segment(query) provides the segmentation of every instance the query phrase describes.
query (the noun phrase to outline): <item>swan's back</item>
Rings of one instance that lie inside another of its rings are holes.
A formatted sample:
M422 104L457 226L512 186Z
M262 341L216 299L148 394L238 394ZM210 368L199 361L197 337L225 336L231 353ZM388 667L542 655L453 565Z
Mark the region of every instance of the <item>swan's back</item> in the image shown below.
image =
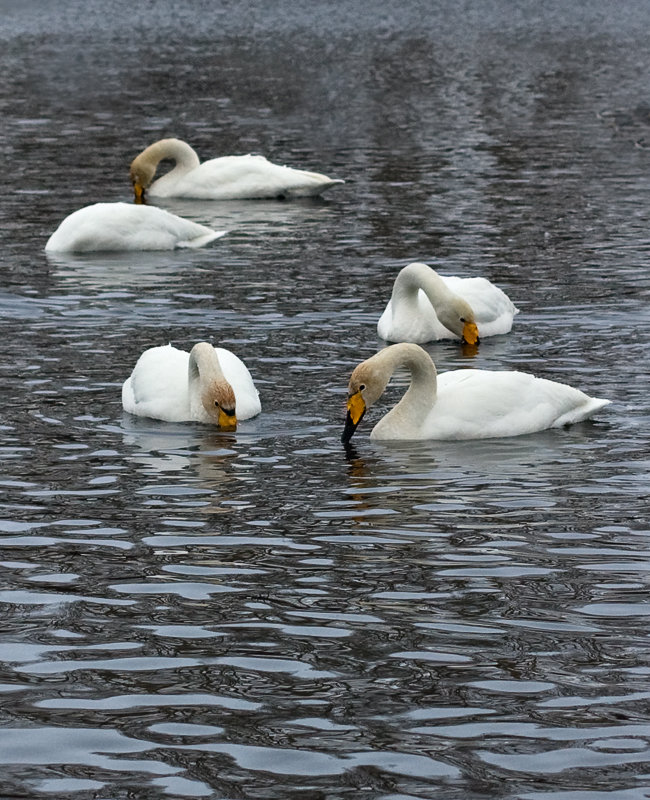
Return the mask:
M154 206L119 203L99 203L82 208L65 218L49 239L45 251L70 252L164 250L186 247L200 247L225 234L182 218Z
M128 412L136 415L169 421L187 421L190 417L190 403L188 385L188 373L189 353L167 345L148 349L143 352L136 363L131 375L123 384L122 393L123 408Z
M261 155L240 155L236 156L224 156L206 161L184 174L174 174L174 170L154 182L148 191L151 196L225 200L309 196L318 194L330 187L343 182L320 174L274 164Z
M608 404L609 400L594 398L569 385L536 377L530 374L516 371L495 371L464 369L438 374L438 394L435 404L422 423L422 430L427 438L448 439L466 439L504 437L524 434L583 421Z

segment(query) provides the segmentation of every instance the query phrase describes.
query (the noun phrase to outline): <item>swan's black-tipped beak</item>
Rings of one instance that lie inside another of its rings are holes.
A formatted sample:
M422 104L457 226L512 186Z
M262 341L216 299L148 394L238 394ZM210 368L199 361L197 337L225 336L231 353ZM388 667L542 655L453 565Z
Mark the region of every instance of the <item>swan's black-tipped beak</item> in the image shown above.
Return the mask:
M138 182L133 182L134 194L134 200L135 204L146 204L145 192L145 188Z
M217 404L218 412L218 426L220 430L231 431L235 431L237 427L237 419L234 409L225 409Z
M480 343L479 336L478 326L474 323L466 322L463 329L462 340L463 342L469 345L477 345Z
M366 404L359 390L348 398L347 407L348 408L344 429L341 438L342 443L347 444L353 435L358 425L361 421L366 411Z
M341 438L342 444L347 444L352 437L358 425L358 422L354 422L350 413L348 411L346 418L344 429Z

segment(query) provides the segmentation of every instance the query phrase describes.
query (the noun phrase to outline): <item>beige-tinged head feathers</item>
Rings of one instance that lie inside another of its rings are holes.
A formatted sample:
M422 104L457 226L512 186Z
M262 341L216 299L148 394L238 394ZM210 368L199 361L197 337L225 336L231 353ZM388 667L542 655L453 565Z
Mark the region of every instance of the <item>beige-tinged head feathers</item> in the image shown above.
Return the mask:
M199 158L192 148L186 143L180 140L172 138L166 138L153 143L135 157L130 166L130 177L135 191L135 203L145 203L145 191L151 186L154 181L158 165L163 160L168 159L175 162L174 170L178 169L182 172L186 172L199 166Z
M440 321L446 328L454 333L459 338L464 340L469 344L477 344L479 333L474 312L471 306L468 302L456 295L449 295L444 302L439 303L436 307L436 312Z
M236 410L236 400L233 388L223 374L217 353L214 347L208 342L199 342L191 349L189 363L189 377L190 387L195 386L198 400L209 421L225 430L235 430L237 425Z
M143 153L132 162L130 169L130 176L134 191L136 205L146 203L145 192L152 182L155 175L157 162L152 164L148 159L142 159Z
M232 431L236 430L237 425L235 396L232 388L226 379L206 381L202 386L201 403L208 416L217 424L220 429Z
M348 388L348 395L351 397L358 393L362 396L367 407L369 407L379 399L384 391L389 380L391 373L381 368L381 359L377 360L377 353L375 355L361 363L354 369L350 377Z
M382 394L391 375L386 375L381 371L377 371L374 357L359 364L353 371L350 378L348 388L347 415L342 440L343 444L349 442L366 411Z

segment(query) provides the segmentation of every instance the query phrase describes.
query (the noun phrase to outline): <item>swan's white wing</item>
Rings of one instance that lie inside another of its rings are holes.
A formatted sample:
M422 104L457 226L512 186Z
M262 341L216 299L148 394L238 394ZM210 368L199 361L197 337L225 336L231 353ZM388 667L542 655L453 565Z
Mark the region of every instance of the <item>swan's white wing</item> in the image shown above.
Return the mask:
M377 324L377 331L380 338L390 342L408 342L420 344L441 339L451 339L456 338L454 333L440 323L434 309L424 291L418 290L416 303L409 303L404 296L394 309L392 300L389 301Z
M66 217L49 239L45 247L46 251L71 252L159 250L169 250L179 247L200 247L225 234L179 217L157 207L122 203L99 203L81 209Z
M270 198L315 195L336 184L344 182L323 175L274 164L262 156L243 155L220 157L204 162L194 169L177 177L170 173L152 184L149 190L151 196L226 200L234 199Z
M258 392L248 369L241 359L227 349L215 347L223 374L232 387L235 394L236 406L236 415L238 419L243 420L256 416L262 410Z
M468 278L460 278L456 276L440 276L448 287L455 293L467 301L473 309L479 329L480 336L484 337L507 333L511 330L514 317L519 311L506 294L498 287L487 279L482 277Z
M148 349L142 353L135 366L131 375L123 384L122 399L124 410L135 415L170 421L186 421L191 419L188 386L188 371L189 353L168 345Z
M438 375L438 396L433 408L422 424L423 438L460 439L503 437L529 433L585 420L611 401L591 397L569 385L543 379L522 372L492 371L464 369Z

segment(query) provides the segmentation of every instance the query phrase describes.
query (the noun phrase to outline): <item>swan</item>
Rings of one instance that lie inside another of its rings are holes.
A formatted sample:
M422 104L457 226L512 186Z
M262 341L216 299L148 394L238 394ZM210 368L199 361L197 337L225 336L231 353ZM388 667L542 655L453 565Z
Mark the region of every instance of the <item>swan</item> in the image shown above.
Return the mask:
M396 368L405 367L411 374L411 382L402 399L372 429L371 440L454 440L504 437L530 433L582 421L609 404L609 400L594 398L568 385L536 377L525 372L460 369L437 375L435 366L429 354L417 344L399 343L385 348L357 366L352 373L349 383L348 410L342 441L348 443L366 410L380 398Z
M145 193L154 198L187 198L221 200L300 197L317 195L344 180L332 179L324 175L273 164L263 156L255 155L223 156L201 163L195 151L187 143L170 137L153 143L138 155L131 163L130 174L134 189L136 203L145 203ZM158 163L165 159L175 160L175 166L166 174L154 181Z
M51 252L133 251L154 250L171 250L175 248L198 248L224 235L226 231L218 231L182 218L162 209L148 206L137 206L129 203L115 202L94 204L77 210L64 219L46 243L45 250Z
M479 335L484 337L507 333L511 330L514 317L519 311L502 290L485 278L479 277L474 278L444 277L424 263L414 262L402 269L395 280L391 297L377 324L378 335L386 341L422 343L445 338L461 338L469 344L477 344Z
M169 345L150 348L141 354L130 376L122 385L122 404L125 411L135 415L172 422L193 421L214 424L224 430L236 430L237 421L255 417L261 410L259 395L249 371L243 362L227 349L214 347L205 341L195 344L189 353Z

